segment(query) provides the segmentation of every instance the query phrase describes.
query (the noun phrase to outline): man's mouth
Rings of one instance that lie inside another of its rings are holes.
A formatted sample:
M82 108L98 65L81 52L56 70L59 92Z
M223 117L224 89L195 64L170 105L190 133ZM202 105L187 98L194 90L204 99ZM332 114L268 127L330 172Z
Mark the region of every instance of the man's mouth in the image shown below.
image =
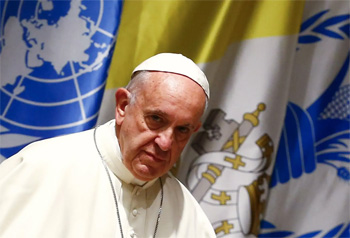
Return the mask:
M158 156L151 152L145 151L144 151L146 155L152 158L152 160L156 161L157 162L163 162L167 159L166 158L159 156Z

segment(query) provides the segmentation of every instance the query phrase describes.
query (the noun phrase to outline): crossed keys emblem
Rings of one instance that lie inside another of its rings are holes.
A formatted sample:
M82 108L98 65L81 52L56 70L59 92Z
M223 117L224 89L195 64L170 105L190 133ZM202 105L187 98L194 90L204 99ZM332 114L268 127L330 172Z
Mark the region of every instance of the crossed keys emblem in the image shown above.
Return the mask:
M239 153L239 150L253 129L259 125L259 116L261 112L265 110L266 105L262 103L257 106L255 111L243 114L243 119L240 124L234 120L229 120L225 119L226 114L220 109L215 109L210 112L203 126L205 130L199 133L193 140L192 146L199 156L194 162L191 167L190 178L196 180L190 188L194 197L201 203L233 209L233 212L226 210L226 213L234 214L229 217L225 216L225 219L215 218L211 218L209 213L209 219L215 223L213 225L218 236L232 233L241 234L258 234L260 220L265 209L268 189L269 177L265 172L270 165L273 149L273 144L271 139L266 133L256 140L255 142L259 149L260 153L256 158L250 158ZM236 173L238 179L232 182L232 187L230 187L231 182L224 177L231 173ZM249 212L243 205L249 203ZM249 178L244 175L249 173ZM220 213L215 216L220 217ZM242 181L239 181L241 176Z

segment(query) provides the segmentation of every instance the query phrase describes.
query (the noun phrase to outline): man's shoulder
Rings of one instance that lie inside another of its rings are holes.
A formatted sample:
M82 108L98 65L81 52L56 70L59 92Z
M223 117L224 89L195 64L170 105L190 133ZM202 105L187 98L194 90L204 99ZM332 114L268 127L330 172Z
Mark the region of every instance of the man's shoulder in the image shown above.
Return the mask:
M34 165L39 163L42 164L49 164L53 165L57 163L74 162L74 158L78 160L91 152L93 147L93 140L92 135L90 136L88 135L92 133L90 129L89 131L85 131L67 135L64 135L52 138L40 140L32 143L28 145L16 154L6 160L12 161L10 160L17 161L16 164L25 162Z
M73 168L77 167L82 168L87 166L86 164L94 163L94 154L98 155L94 148L93 136L88 134L93 133L90 130L76 133L42 140L34 142L28 145L16 154L1 163L0 172L4 175L12 172L16 170L24 170L33 174L37 173L43 170L48 172L57 170Z
M71 134L63 135L51 138L40 140L32 143L25 147L20 153L24 153L28 154L35 153L48 153L52 154L54 152L58 152L63 153L65 152L70 153L75 151L75 148L87 147L85 143L93 142L93 138L88 135L92 134L92 130L88 130Z

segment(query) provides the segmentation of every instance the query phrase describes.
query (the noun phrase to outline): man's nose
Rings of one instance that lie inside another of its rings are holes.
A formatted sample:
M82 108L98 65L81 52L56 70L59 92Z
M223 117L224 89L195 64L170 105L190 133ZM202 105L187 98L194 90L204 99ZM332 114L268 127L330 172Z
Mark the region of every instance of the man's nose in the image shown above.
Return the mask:
M168 128L168 129L161 132L160 132L155 140L156 144L159 146L162 151L166 151L170 150L171 147L173 142L173 130L170 128Z

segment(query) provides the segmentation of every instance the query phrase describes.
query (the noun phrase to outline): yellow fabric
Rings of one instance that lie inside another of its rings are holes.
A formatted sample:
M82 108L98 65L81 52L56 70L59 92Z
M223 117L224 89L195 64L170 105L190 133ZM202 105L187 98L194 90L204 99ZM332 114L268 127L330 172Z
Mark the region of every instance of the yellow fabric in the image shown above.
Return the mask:
M157 53L166 52L182 53L197 63L208 62L222 57L229 45L235 42L256 38L297 34L301 23L304 1L236 1L230 0L220 1L152 1L125 1L122 13L122 17L107 83L107 89L125 86L129 80L133 68L147 58Z

